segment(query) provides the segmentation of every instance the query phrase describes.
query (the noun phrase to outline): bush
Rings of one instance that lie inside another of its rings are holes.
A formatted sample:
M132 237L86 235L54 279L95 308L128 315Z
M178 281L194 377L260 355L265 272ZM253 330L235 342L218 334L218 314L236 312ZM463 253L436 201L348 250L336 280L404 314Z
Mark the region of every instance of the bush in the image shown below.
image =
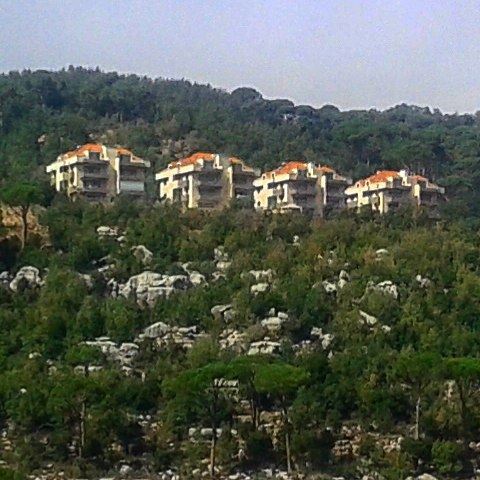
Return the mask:
M249 434L246 440L246 455L247 463L251 466L258 466L267 463L272 460L273 445L270 436L264 432L256 431Z
M26 477L24 475L17 471L15 471L9 468L0 468L0 480L24 480Z
M447 474L452 474L460 472L462 469L462 462L461 460L463 452L461 445L450 441L435 441L432 447L432 461L433 463L440 473Z
M417 466L420 459L424 463L431 461L431 455L432 445L431 441L425 440L415 440L409 437L403 439L401 446L403 451Z

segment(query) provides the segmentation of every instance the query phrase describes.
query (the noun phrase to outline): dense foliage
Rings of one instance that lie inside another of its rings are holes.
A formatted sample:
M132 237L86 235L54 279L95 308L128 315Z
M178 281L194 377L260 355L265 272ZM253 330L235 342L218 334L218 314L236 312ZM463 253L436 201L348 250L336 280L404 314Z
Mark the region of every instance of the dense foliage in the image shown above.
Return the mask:
M448 188L449 210L454 214L479 216L480 148L480 123L477 115L443 115L440 111L412 106L400 105L385 111L340 111L330 104L318 109L307 106L296 106L288 100L266 100L254 89L240 88L230 93L185 81L156 79L70 67L66 72L35 71L14 72L0 76L0 178L15 177L24 173L30 178L35 169L39 178L44 178L43 166L59 154L92 139L128 146L138 154L150 160L156 169L162 167L176 155L188 154L196 150L219 151L235 155L258 167L273 167L286 160L301 159L331 164L343 173L358 178L383 167L394 169L406 168L425 174Z
M0 441L0 478L16 478L51 463L65 470L67 479L82 475L94 478L124 462L153 471L175 468L188 475L205 460L224 471L278 466L306 472L321 471L358 479L364 472L377 471L386 479L402 479L415 472L431 471L446 478L471 474L478 453L480 357L480 282L479 237L477 231L480 141L478 117L451 115L403 105L384 112L341 112L330 105L317 110L285 101L266 101L252 89L239 89L230 94L204 86L73 68L60 72L24 72L0 76L0 194L3 202L18 208L24 224L18 239L11 236L0 241L0 270L15 271L30 264L40 269L44 285L19 284L14 290L0 277L0 427L5 434ZM449 200L443 221L432 222L420 212L405 211L382 217L346 213L326 222L295 215L268 216L233 206L224 212L179 211L172 207L129 203L124 198L109 206L72 203L52 194L45 182L43 167L62 151L91 139L127 145L159 167L176 156L200 149L237 154L256 166L272 167L280 161L299 157L331 164L354 178L385 166L391 168L409 167L448 185ZM206 283L158 300L152 307L139 306L134 298L112 297L108 280L123 282L147 269L131 250L141 244L153 253L147 270L174 275L182 272L185 263L205 276ZM196 326L203 334L190 349L144 342L129 371L85 342L106 335L115 342L133 342L146 326L159 322L178 327ZM282 348L273 355L246 355L221 346L220 337L226 328L241 332L249 343L266 337L261 322L274 309L289 314L279 339ZM271 269L274 277L265 291L252 292L253 279L245 272ZM357 433L357 451L343 457L334 451L349 430ZM28 231L32 203L47 206L34 212L49 238ZM235 314L228 323L211 312L213 306L231 303ZM223 246L230 263L219 277L213 249ZM191 441L190 428L211 428L212 442ZM99 237L96 230L99 225L116 226L125 238ZM217 380L238 382L238 392L226 395ZM261 427L267 418L277 418L277 436ZM311 331L321 329L330 342L311 342ZM385 449L382 440L403 437L399 448ZM388 281L386 290L374 287Z
M52 246L39 251L33 237L22 251L19 244L11 268L29 263L48 270L45 285L34 290L27 288L14 293L5 287L0 291L0 423L9 425L15 448L3 455L9 463L30 470L50 462L69 466L70 475L110 469L123 459L133 462L147 459L152 470L175 466L188 472L208 456L209 444L190 444L187 431L193 426L223 428L235 424L243 443L244 456L235 460L233 440L222 435L218 440L216 462L224 468L256 468L270 464L285 465L287 452L256 425L263 412L280 411L282 426L288 434L292 467L307 471L328 468L357 476L358 460L334 459L331 448L343 425L358 425L363 429L362 460L388 478L402 478L423 465L447 476L467 470L475 454L467 446L479 430L478 383L480 377L478 316L480 309L479 236L455 224L436 224L411 213L374 219L348 215L321 224L300 216L267 216L236 209L210 214L194 211L183 214L168 207L149 208L122 203L112 207L70 204L58 198L42 215L41 222L50 229ZM132 299L110 298L96 261L107 253L113 268L109 275L122 280L145 269L131 254L131 245L144 244L154 253L152 271L176 273L181 262L189 262L205 275L209 283L158 301L153 308L139 308ZM118 364L81 342L106 334L115 341L132 341L145 326L159 321L178 326L196 325L207 334L189 350L147 347L135 361L133 370L144 374L124 375ZM214 305L232 303L236 313L228 327L244 332L249 339L261 338L260 319L267 317L271 308L287 312L290 319L281 337L282 351L276 356L244 356L219 348L219 335L227 326L209 312ZM253 408L247 424L236 424L239 405L212 387L216 378L238 379L240 394ZM242 273L252 269L273 269L275 275L271 290L257 295L251 293L252 280ZM299 352L294 348L309 336L312 326L334 335L332 346L326 350L319 344ZM232 261L225 278L213 281L213 250L223 244ZM384 453L369 435L403 435L402 450ZM126 244L96 236L97 225L116 225L125 232ZM327 293L322 282L334 282L343 269L351 278L338 292ZM368 287L389 280L398 287L398 297ZM86 376L74 372L75 366L100 365L104 369ZM157 426L147 433L139 427L139 419L150 415ZM362 323L360 310L376 318L377 324ZM93 284L88 287L78 273L91 273ZM79 448L82 424L84 441Z

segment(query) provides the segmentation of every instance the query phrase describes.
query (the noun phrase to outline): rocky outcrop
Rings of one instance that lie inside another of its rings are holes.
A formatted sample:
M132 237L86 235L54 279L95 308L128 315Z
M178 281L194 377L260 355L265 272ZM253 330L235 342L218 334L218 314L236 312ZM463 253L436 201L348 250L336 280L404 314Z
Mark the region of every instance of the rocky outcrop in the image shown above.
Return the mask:
M359 312L360 318L359 322L363 325L373 326L378 323L378 319L376 317L372 316L361 310Z
M370 280L367 285L366 292L375 291L390 295L394 298L398 300L399 294L398 287L391 281L386 281L380 282L376 284Z
M221 349L226 350L230 350L238 354L244 353L247 348L247 343L246 339L245 334L237 330L233 329L225 329L220 333L219 338L219 345Z
M214 318L224 321L226 323L230 323L233 319L235 315L235 312L231 304L227 304L223 305L216 305L212 307L211 312Z
M173 326L168 325L162 322L158 322L145 328L143 332L137 337L136 342L141 342L147 339L153 340L157 348L168 348L174 346L180 347L185 350L190 349L197 340L205 337L205 333L196 326L185 327Z
M108 337L99 337L94 340L82 342L83 344L94 348L98 348L108 359L117 362L123 366L130 366L134 358L138 355L139 347L137 344L129 342L118 344L114 342Z
M170 327L166 324L165 323L160 321L153 324L145 328L143 332L143 338L155 339L163 336L169 332L170 331Z
M322 285L324 289L327 293L335 293L339 290L343 289L350 281L350 276L346 270L341 270L339 274L337 279L330 280L326 280L322 281Z
M131 251L134 257L144 265L146 266L150 265L153 259L153 253L143 245L136 245L131 248Z
M270 333L278 334L282 329L283 325L287 322L289 318L288 314L284 312L280 312L276 313L275 309L270 309L269 316L264 319L260 322L262 326Z
M421 277L423 276L419 274L417 274L415 278L416 282L417 282L419 287L425 289L431 287L432 283L432 282L429 278L425 277Z
M333 334L325 333L323 332L322 328L316 327L312 327L311 333L310 334L313 340L319 341L321 344L323 350L325 350L329 349L334 339L334 335Z
M41 287L44 283L40 275L40 272L38 268L31 266L23 266L17 273L9 285L10 289L15 292L21 291L25 289L32 289Z
M102 226L97 227L96 231L99 238L116 238L119 236L119 232L117 227L111 227L102 225Z
M244 278L252 278L258 283L270 283L273 281L275 273L272 269L269 269L265 270L251 270L247 272L242 273L241 277Z
M265 339L264 340L253 342L250 345L247 353L248 355L269 354L267 355L275 354L280 352L281 344L278 342L276 342Z
M133 298L139 306L147 306L152 307L159 298L166 298L174 292L185 290L193 286L188 276L184 275L165 275L149 271L145 271L138 275L131 276L125 284L116 284L113 281L110 285L112 296L122 296L126 298Z
M260 293L264 293L268 291L270 287L271 286L267 283L257 283L259 284L255 284L250 287L250 291L253 295L257 295Z

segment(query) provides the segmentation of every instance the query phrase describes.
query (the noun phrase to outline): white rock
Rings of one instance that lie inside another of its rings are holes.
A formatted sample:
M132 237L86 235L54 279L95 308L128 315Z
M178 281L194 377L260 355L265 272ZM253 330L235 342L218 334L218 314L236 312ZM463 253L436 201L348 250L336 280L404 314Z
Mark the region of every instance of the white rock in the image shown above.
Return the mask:
M267 283L258 283L256 284L251 286L250 288L250 292L255 295L266 292L269 288L269 284Z
M278 316L276 317L270 317L266 318L261 321L261 325L268 330L272 332L276 332L280 331L282 327L286 320L285 318L281 318Z
M376 253L377 259L380 259L389 254L389 251L387 249L383 248L376 250L375 255Z
M211 308L211 312L214 317L218 319L222 319L226 321L232 320L234 313L232 309L232 304L226 304L224 305L215 305L215 306Z
M271 283L273 280L274 275L274 271L272 269L268 269L266 270L250 270L247 275L249 275L253 277L257 283L261 283L266 282ZM242 277L245 278L245 274L242 274Z
M91 275L87 274L82 274L80 273L79 275L82 280L89 289L93 288L93 279Z
M282 345L278 342L263 340L262 341L252 342L247 353L248 355L267 354L271 354L278 353Z
M323 333L322 328L318 327L312 327L311 333L310 334L312 338L313 336L316 340L320 341L322 346L323 350L327 350L331 345L334 339L334 335L333 334Z
M127 465L122 465L119 471L119 474L123 476L129 475L133 470L131 466Z
M153 258L153 252L152 252L143 245L138 245L131 248L131 252L132 252L134 257L144 265L148 265L152 262Z
M378 323L378 319L376 317L372 316L361 310L360 309L359 313L361 317L360 323L372 326L376 325Z
M117 237L118 235L118 229L115 227L103 226L99 226L96 231L97 231L97 235L100 237Z
M149 271L146 271L140 274L130 277L126 283L118 286L118 294L127 298L135 298L140 307L145 305L152 306L160 298L167 298L176 290L185 290L192 285L188 277L184 275L175 275L169 276Z
M10 273L8 271L4 271L0 273L0 284L4 285L8 285L10 283L11 279Z
M367 291L377 291L393 296L397 300L399 295L398 288L392 281L384 281L375 285L372 281L367 284Z
M325 334L322 339L321 342L323 350L327 350L330 346L333 341L334 337L333 334Z
M160 321L153 324L145 328L143 333L146 338L154 339L160 337L164 335L169 331L170 331L170 327L166 324L165 323Z
M327 293L333 293L337 291L337 285L334 283L325 280L321 282L324 288Z
M226 261L218 261L216 264L216 268L222 272L228 270L229 267L230 269L231 263L232 262Z
M205 276L200 273L196 271L190 271L192 272L187 272L189 275L189 279L193 286L199 286L207 284Z
M214 249L214 257L215 261L223 261L225 262L229 260L229 257L225 250L224 246L219 246L215 248Z
M12 281L11 281L9 286L12 291L17 292L21 284L27 288L34 288L41 287L44 283L41 278L39 269L35 267L31 266L23 266L17 273Z
M346 282L350 281L350 275L345 270L341 270L339 274L339 280L345 280Z
M421 288L428 288L432 285L432 281L428 278L427 277L423 277L419 274L417 274L415 278Z

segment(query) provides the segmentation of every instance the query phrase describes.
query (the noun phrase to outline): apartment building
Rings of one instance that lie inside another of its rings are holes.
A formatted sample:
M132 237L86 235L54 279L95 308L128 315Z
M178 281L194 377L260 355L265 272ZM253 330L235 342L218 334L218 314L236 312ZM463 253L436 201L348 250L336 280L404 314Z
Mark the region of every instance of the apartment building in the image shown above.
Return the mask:
M73 200L81 197L89 201L107 202L119 195L126 195L136 198L142 198L145 194L146 169L150 166L149 162L136 156L130 151L124 148L114 148L92 143L83 145L72 151L67 152L58 156L56 161L46 167L46 171L50 176L52 185L59 192L63 192Z
M329 167L324 166L318 167L312 163L296 162L292 161L284 164L280 167L272 171L266 172L259 178L254 181L254 205L257 210L267 210L277 212L298 211L324 217L330 212L345 208L345 188L351 183L348 179L340 175Z
M220 208L226 205L233 199L242 199L248 202L253 198L253 180L258 176L259 172L248 166L240 159L213 153L198 152L186 158L171 163L163 170L157 173L155 178L158 183L160 200L180 204L185 208L198 208L207 209Z
M422 176L409 174L407 170L395 171L385 170L383 171L377 171L374 175L358 181L353 185L346 189L347 203L348 208L355 208L357 209L368 208L375 212L383 214L396 209L402 206L411 205L427 207L434 215L439 205L443 201L445 190Z

